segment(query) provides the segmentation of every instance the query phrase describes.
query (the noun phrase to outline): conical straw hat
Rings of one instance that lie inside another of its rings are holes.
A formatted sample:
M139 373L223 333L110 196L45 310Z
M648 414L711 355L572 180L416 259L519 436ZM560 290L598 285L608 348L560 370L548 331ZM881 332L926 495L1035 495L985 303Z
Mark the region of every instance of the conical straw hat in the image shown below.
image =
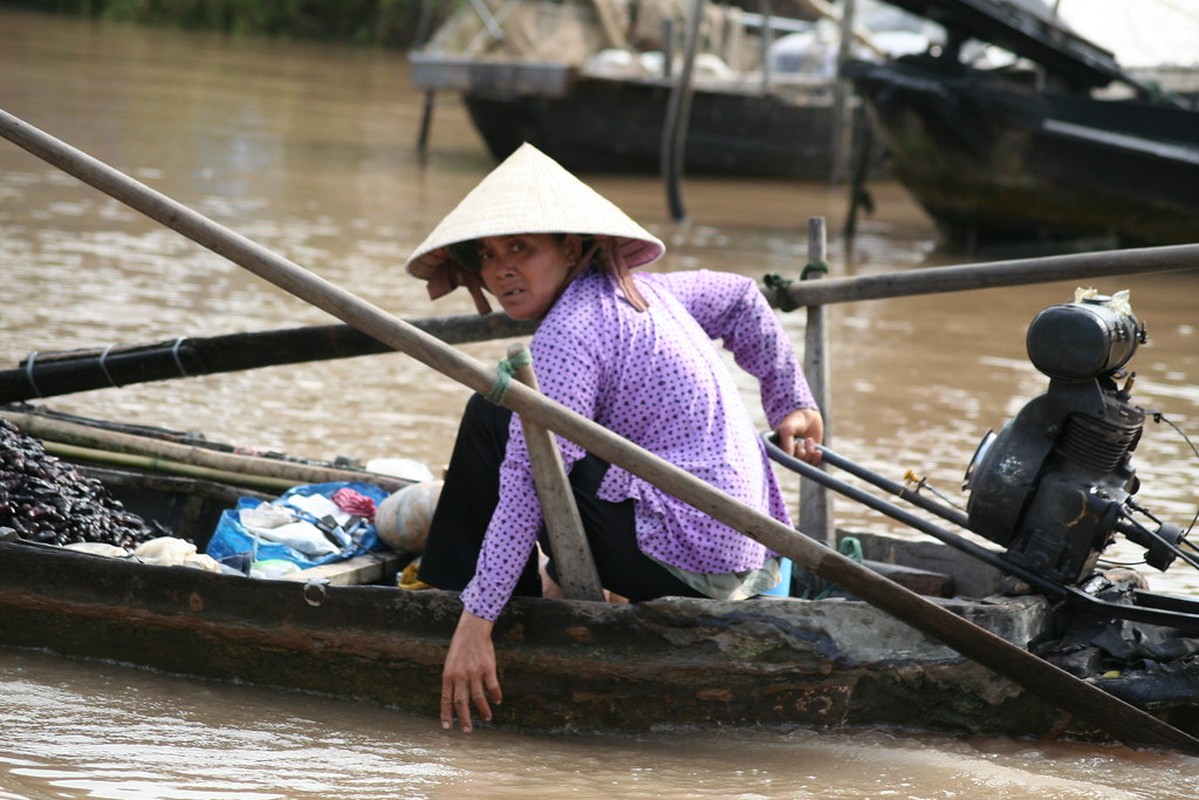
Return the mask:
M446 246L483 237L531 233L566 233L614 237L628 267L644 266L660 258L665 251L664 244L609 201L532 145L525 143L491 172L440 222L406 262L407 272L428 282L457 267Z

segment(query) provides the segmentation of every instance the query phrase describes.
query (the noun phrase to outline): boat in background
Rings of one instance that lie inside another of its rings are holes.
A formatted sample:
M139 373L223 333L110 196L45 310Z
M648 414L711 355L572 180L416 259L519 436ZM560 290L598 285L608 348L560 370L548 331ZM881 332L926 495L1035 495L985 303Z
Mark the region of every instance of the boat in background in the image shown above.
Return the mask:
M458 5L427 43L410 55L413 83L427 92L459 92L472 122L494 158L501 160L528 141L574 172L659 173L671 96L679 82L682 46L676 41L686 26L686 8L662 0L512 3L495 12L482 1ZM736 5L706 4L692 74L683 163L688 174L828 180L837 156L836 71L840 26L820 13L827 5L793 0L785 16L750 12ZM878 58L886 46L902 51L922 48L926 43L917 31L863 32L857 54ZM864 111L856 105L851 112L858 125L865 125Z
M968 245L1023 240L1105 239L1119 246L1176 244L1199 241L1199 113L1187 99L1164 92L1118 64L1112 53L1060 26L1046 10L994 0L887 0L894 5L944 25L947 45L931 53L905 55L885 63L853 61L842 68L868 104L871 120L888 153L893 175L911 192L951 242ZM981 68L972 59L981 44L1004 49L1008 57Z

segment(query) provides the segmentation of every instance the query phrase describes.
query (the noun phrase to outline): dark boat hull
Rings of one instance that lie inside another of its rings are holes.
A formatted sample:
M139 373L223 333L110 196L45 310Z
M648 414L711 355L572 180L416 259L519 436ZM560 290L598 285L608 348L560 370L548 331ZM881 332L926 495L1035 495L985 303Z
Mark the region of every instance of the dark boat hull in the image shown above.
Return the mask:
M494 636L505 695L495 722L515 728L584 731L649 729L665 725L881 726L998 735L1037 735L1051 731L1103 738L1098 732L1071 726L1053 706L862 601L767 599L738 602L667 598L633 605L515 598L498 621ZM320 569L276 581L91 555L56 546L0 541L0 646L37 648L71 656L103 659L185 675L360 698L436 718L443 661L462 606L455 592L398 590L394 563L369 585L342 585ZM99 479L127 509L203 547L222 511L247 492L205 480L90 467L84 477ZM968 620L1022 646L1046 632L1053 614L1043 597L1027 595L1003 600L936 600ZM1198 723L1192 670L1173 691L1140 698L1141 704L1193 731ZM957 551L924 541L937 551L924 557L945 566ZM978 584L984 565L967 560L973 574L961 579Z
M946 75L927 63L902 62L894 65L852 65L847 72L867 101L873 121L890 155L894 174L916 198L950 240L967 243L1029 239L1067 239L1108 237L1123 245L1164 245L1199 241L1199 113L1175 107L1130 101L1103 101L1081 94L1041 92L966 70Z
M631 605L516 598L501 617L494 635L506 693L499 723L529 729L638 730L670 723L694 725L895 725L929 729L1018 734L1046 731L1058 718L1054 708L863 602L770 600L734 603L672 598ZM437 716L441 668L461 607L455 592L398 590L392 577L373 585L335 585L322 579L261 580L179 566L158 566L23 542L0 542L0 645L46 649L64 655L105 659L179 674L354 697ZM198 479L87 467L85 476L100 479L125 507L203 546L223 509L233 506L240 491ZM981 626L1022 644L1041 631L1047 616L1043 599L1028 597L1005 604L951 600L942 601ZM913 716L912 708L934 709Z
M661 169L662 138L670 88L665 82L580 78L561 96L505 96L484 92L466 92L463 96L471 119L495 159L503 159L527 140L574 172L658 173ZM715 91L697 87L692 99L684 159L684 172L694 175L828 180L833 162L833 106L830 97L815 97L803 103L792 103L774 95L732 91Z
M1010 683L883 618L866 604L845 601L732 603L668 599L628 606L521 598L505 613L495 633L506 698L496 721L508 726L534 729L643 730L669 723L695 725L883 725L1016 735L1043 732L1057 722L1057 712ZM385 586L327 586L210 574L184 567L157 567L22 544L0 544L0 645L43 648L73 656L101 658L181 674L360 698L431 716L437 715L441 665L461 607L454 593L401 591ZM1012 623L1036 617L1035 607L1020 614L979 604L959 604L961 611L980 623L1020 638L1029 632ZM856 641L842 632L860 630Z

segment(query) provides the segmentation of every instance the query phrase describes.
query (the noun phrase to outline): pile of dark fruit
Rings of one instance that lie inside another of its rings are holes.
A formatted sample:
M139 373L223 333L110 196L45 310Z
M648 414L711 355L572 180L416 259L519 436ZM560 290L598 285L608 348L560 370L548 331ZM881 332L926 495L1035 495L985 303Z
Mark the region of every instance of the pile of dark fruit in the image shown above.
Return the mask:
M21 539L42 543L62 545L81 542L100 542L131 550L139 544L164 534L153 529L138 516L125 510L99 481L83 475L74 467L47 453L41 441L23 434L7 420L0 418L0 533L5 528L11 529Z

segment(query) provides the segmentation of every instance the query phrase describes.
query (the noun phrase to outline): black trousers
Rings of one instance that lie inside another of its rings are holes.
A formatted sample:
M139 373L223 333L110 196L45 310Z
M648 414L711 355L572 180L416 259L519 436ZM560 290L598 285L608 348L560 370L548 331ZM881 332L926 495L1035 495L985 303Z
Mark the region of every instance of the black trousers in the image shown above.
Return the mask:
M475 394L466 405L422 558L419 576L423 582L442 589L461 591L473 577L483 538L497 504L499 491L499 468L504 456L512 412ZM595 497L609 465L590 453L571 467L570 480L602 585L634 602L664 596L702 596L642 552L636 544L633 501L613 503ZM535 553L531 554L516 589L517 595L540 596L541 587ZM538 539L550 559L549 573L556 578L552 550L543 527Z

